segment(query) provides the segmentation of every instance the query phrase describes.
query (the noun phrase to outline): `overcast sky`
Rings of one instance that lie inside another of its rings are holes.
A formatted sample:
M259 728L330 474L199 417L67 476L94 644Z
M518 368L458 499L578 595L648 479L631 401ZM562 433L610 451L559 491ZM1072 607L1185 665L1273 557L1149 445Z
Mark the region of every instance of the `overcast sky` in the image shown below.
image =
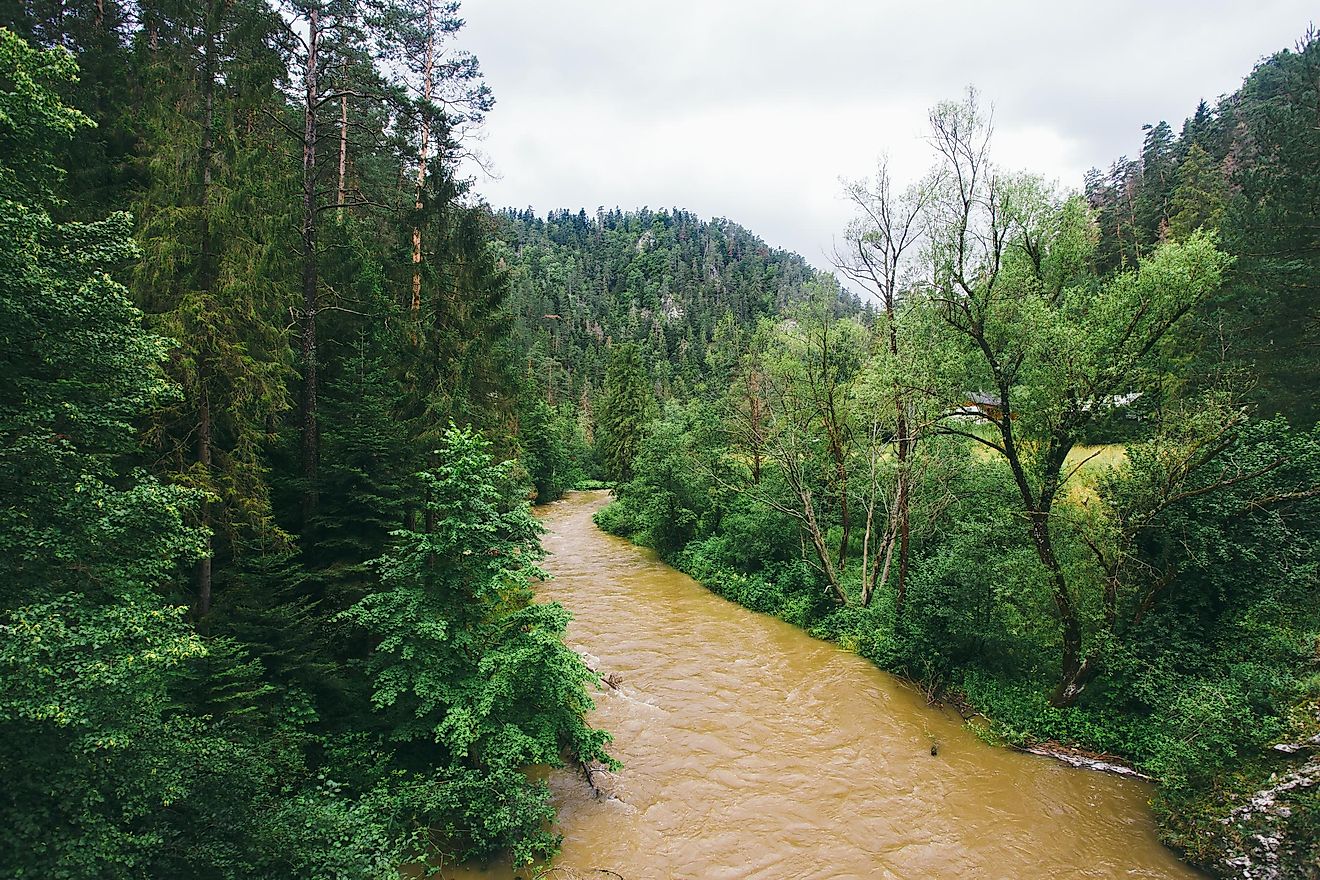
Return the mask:
M878 156L886 153L899 180L915 178L930 163L923 137L928 107L974 85L995 108L997 160L1004 166L1030 169L1077 188L1085 170L1140 151L1141 124L1167 118L1176 130L1199 101L1233 91L1260 58L1295 44L1316 12L1313 4L1291 0L1184 0L1104 3L948 0L820 0L792 3L775 0L466 0L458 46L477 54L497 102L480 145L498 177L480 179L479 189L494 207L587 208L683 207L705 217L724 216L821 267L850 217L838 180L871 174Z

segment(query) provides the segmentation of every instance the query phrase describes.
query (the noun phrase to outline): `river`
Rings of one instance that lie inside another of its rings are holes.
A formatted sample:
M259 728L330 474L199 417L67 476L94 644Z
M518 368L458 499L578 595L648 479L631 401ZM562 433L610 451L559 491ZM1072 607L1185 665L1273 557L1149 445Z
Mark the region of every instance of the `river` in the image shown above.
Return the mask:
M655 558L654 554L597 530L590 516L608 500L606 493L583 491L543 509L549 570L556 576L538 591L573 612L568 644L599 659L600 672L622 676L620 688L597 695L593 723L614 733L612 752L626 767L612 781L613 797L593 800L580 772L560 769L550 776L565 842L553 876L636 880L764 878L851 878L913 880L924 878L1199 878L1158 842L1147 802L1152 790L1144 784L986 745L963 726L956 713L930 707L917 691L851 653L812 638L793 626L726 601ZM508 869L493 869L456 876L509 877Z

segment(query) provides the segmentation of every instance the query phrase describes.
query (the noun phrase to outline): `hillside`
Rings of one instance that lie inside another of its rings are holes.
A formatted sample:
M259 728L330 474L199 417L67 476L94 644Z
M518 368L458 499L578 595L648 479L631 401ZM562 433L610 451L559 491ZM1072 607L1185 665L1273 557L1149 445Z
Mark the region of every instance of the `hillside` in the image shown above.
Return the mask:
M682 209L653 211L645 208L635 211L552 211L543 219L529 211L502 210L497 216L501 254L510 272L509 310L514 317L513 348L526 358L528 370L547 391L548 400L580 400L602 384L606 362L604 351L609 344L633 342L640 347L645 365L662 396L687 397L699 389L707 372L706 351L722 320L747 326L806 300L812 290L837 300L840 314L858 314L863 306L855 295L841 288L833 275L815 269L797 254L771 247L752 232L727 219L704 220Z

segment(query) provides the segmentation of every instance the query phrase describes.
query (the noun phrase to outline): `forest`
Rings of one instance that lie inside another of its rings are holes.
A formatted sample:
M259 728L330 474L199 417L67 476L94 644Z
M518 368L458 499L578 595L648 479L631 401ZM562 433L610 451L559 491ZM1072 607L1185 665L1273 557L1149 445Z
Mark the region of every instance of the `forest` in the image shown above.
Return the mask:
M549 785L532 767L620 767L589 715L603 680L564 640L572 609L536 598L546 559L535 509L575 489L612 489L597 525L647 547L718 595L800 627L916 684L931 702L957 707L987 742L1107 758L1151 777L1161 838L1189 862L1221 877L1320 878L1320 256L1320 34L1259 62L1234 93L1141 129L1139 154L1062 184L996 163L990 102L972 90L929 111L930 169L909 187L886 165L842 188L854 214L825 270L729 221L678 209L495 209L466 164L495 97L463 43L459 5L449 0L0 0L0 768L0 876L19 878L388 878L503 857L518 869L547 865L562 844Z

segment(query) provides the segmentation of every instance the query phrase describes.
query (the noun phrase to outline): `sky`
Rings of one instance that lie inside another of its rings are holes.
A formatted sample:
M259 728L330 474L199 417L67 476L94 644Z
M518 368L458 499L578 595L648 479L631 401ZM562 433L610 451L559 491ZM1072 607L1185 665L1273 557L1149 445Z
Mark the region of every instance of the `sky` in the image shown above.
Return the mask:
M490 173L478 171L478 190L493 206L535 209L675 207L736 221L775 246L795 251L822 269L851 217L840 180L868 177L884 155L899 183L918 178L932 161L924 137L928 108L974 86L995 113L994 159L1005 168L1031 170L1076 189L1085 171L1140 152L1143 124L1168 119L1176 131L1198 103L1234 91L1258 60L1296 43L1317 13L1313 4L1291 0L1115 0L1106 3L945 0L818 0L792 3L770 0L466 0L461 13L467 23L454 46L476 54L497 101L477 146Z

